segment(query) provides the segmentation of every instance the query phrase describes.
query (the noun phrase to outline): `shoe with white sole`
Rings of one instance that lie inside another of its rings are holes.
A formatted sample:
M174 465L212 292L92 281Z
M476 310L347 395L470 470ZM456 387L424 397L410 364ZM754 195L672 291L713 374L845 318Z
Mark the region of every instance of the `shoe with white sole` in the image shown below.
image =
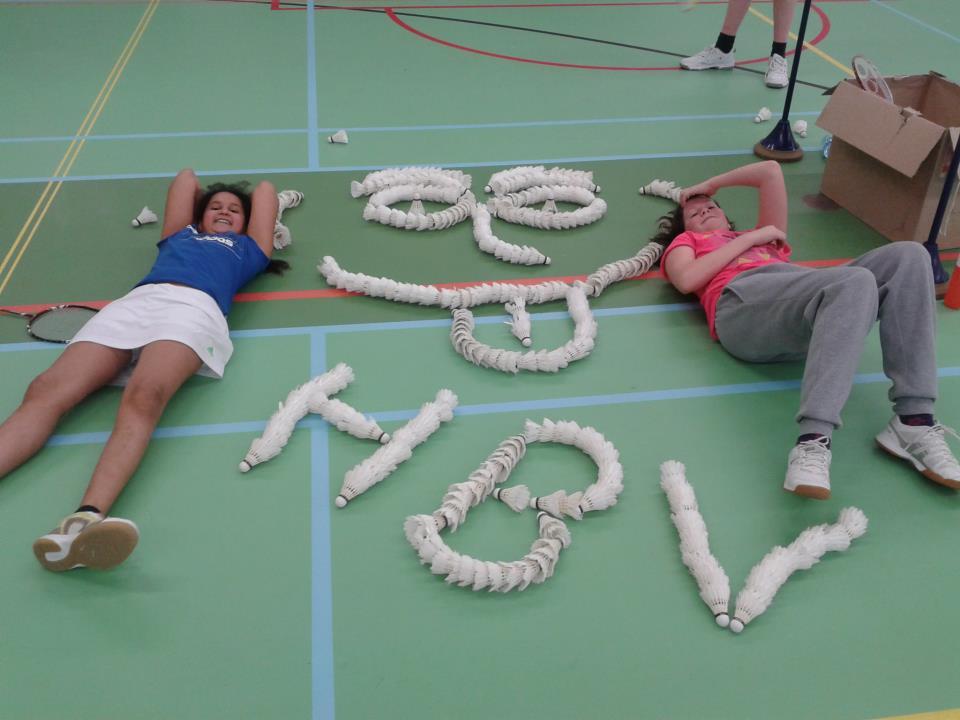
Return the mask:
M823 500L830 499L830 485L829 470L832 457L828 438L822 437L816 439L800 442L791 451L788 457L788 466L784 486L784 490L804 497Z
M772 88L785 88L788 84L788 66L784 57L777 54L771 54L769 61L768 68L765 75L765 85Z
M960 437L955 430L938 423L931 426L910 426L903 423L896 415L876 437L876 441L881 448L892 455L908 460L917 471L932 481L953 489L960 489L960 464L947 444L946 435L951 435L960 441Z
M70 514L51 532L37 539L33 545L34 554L43 567L54 572L59 572L83 567L101 570L110 569L120 564L132 553L139 539L138 527L131 521L119 518L105 518L97 513L84 511Z
M683 69L696 71L712 69L730 69L734 67L735 63L735 56L733 51L725 53L714 46L710 46L692 56L685 58L680 61L680 65Z

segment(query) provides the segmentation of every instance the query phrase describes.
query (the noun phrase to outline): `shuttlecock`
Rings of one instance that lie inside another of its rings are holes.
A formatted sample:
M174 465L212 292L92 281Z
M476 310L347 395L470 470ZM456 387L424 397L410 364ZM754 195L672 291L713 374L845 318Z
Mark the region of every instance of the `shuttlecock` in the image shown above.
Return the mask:
M304 197L302 192L294 190L283 190L278 193L279 214L288 209L296 207L303 201Z
M138 215L130 222L133 227L139 227L143 225L153 223L158 221L158 216L148 207L145 205Z
M765 107L761 107L754 119L754 123L759 123L764 122L771 119L772 113L769 108L764 106Z
M292 242L292 238L288 228L278 220L275 225L273 236L273 247L277 250L282 250L289 246Z
M414 214L421 215L425 214L425 210L422 201L420 193L414 193L410 208L409 209L408 214Z
M347 133L345 130L339 130L332 135L327 137L327 141L330 143L339 144L348 144L349 141Z
M806 137L807 135L808 125L807 121L801 119L794 122L793 127L793 131L801 137Z

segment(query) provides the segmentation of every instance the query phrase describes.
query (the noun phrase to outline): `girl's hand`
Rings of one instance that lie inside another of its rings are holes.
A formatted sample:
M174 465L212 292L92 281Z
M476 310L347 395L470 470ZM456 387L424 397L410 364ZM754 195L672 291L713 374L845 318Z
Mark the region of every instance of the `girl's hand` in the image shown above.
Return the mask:
M708 180L689 187L681 191L680 198L680 203L681 207L685 205L688 200L692 197L699 196L705 196L712 197L718 189L712 182Z
M772 243L781 244L786 241L786 234L776 226L772 225L767 225L745 233L740 237L749 243L750 247Z

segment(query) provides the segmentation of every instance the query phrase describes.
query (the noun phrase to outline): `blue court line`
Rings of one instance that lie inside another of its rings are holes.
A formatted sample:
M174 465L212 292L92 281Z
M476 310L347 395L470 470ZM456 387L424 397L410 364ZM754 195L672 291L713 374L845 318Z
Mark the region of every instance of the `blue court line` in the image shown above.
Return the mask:
M753 156L755 152L751 149L662 153L651 153L627 155L512 159L492 161L475 161L452 163L424 163L419 160L392 163L387 166L458 168L530 165L641 160L652 159L691 158L733 156ZM257 168L197 171L197 176L257 176L277 174L295 174L309 172L368 172L383 169L386 165L358 165L274 168ZM91 175L78 175L62 177L45 176L10 178L0 178L0 185L33 183L126 180L136 180L158 178L173 178L176 172L158 172L154 173L134 173ZM801 148L806 152L816 154L820 152L820 146L814 145Z
M754 114L742 113L720 114L627 117L621 118L599 118L481 123L414 125L406 126L328 127L317 127L316 121L312 126L315 134L323 134L345 128L349 133L406 132L524 128L538 128L627 124L650 124L659 122L737 120L751 119ZM276 129L165 132L89 135L85 141L134 140L231 137L303 134L311 132L310 128L282 128ZM78 136L38 136L34 137L0 137L0 144L12 144L46 142L71 142L82 138ZM820 111L794 111L790 116L818 116Z
M898 15L924 28L949 39L960 44L960 38L950 34L941 29L920 20L898 9L896 9L879 0L870 0L871 4L877 5Z
M314 8L314 0L307 0L306 25L307 84L308 151L308 169L312 171L319 168L318 119L318 106L316 68L315 15Z
M224 137L304 134L308 132L307 128L285 128L281 129L194 131L143 133L115 134L106 134L82 136L47 136L0 138L0 144L11 144L45 142L71 142L82 139L89 142L120 140L135 140Z
M311 720L331 720L335 718L332 591L332 565L330 511L329 435L327 423L317 423L310 429L311 445L311 678ZM310 373L314 377L326 371L326 340L324 335L313 334L310 345Z
M800 388L800 379L668 389L627 393L570 397L457 406L455 416L490 415L517 412L539 412L549 410L629 404L783 391ZM154 433L153 438L182 438L239 433L259 434L266 422L242 422L171 427L158 430ZM96 432L55 435L47 443L58 446L105 443L110 432ZM368 415L379 422L404 422L416 417L419 408L374 412ZM865 373L854 376L854 386L890 382L883 373ZM309 416L298 423L297 428L325 432L326 422L315 416ZM938 378L960 377L960 367L938 368ZM323 481L322 470L318 470L318 482ZM322 338L315 341L322 343Z
M451 318L439 318L429 320L399 321L289 328L231 331L230 336L236 338L249 338L314 334L341 334L363 332L392 331L433 328L450 328ZM592 311L595 317L614 317L696 310L700 306L694 302L597 309ZM570 315L565 311L530 313L534 321L569 319ZM497 324L509 319L509 315L499 313L494 315L484 316L475 316L475 325Z

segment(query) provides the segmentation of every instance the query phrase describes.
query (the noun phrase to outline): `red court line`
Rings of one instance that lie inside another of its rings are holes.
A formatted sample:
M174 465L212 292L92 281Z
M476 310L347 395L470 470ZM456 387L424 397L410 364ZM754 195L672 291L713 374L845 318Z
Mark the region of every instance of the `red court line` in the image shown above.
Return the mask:
M255 302L325 299L352 297L360 297L364 294L332 288L319 289L244 293L239 293L233 298L236 303ZM570 282L587 279L587 274L566 276L515 278L499 280L482 280L448 283L432 283L431 285L439 289L454 289L471 287L494 283L506 283L518 285L530 285L553 281ZM850 262L853 258L802 261L794 263L805 267L818 268L838 266ZM16 312L35 313L65 302L60 301L53 303L46 303L3 307ZM662 278L659 271L651 271L638 276L627 278L628 281L635 281ZM110 300L97 301L72 301L68 304L80 304L102 309ZM941 260L957 260L960 255L960 251L940 252ZM954 272L960 272L959 268Z
M489 52L450 42L416 29L399 18L392 8L387 8L385 14L398 26L421 38L450 48L494 58L553 67L580 69L614 71L681 71L679 65L638 67L626 66L603 66L576 64L532 59ZM830 23L828 18L822 10L816 6L811 6L821 19L822 27L820 33L808 44L816 46L826 37L830 29ZM767 62L769 58L765 56L748 60L736 62L736 66L741 66L763 62ZM788 51L787 56L792 55L795 51Z

